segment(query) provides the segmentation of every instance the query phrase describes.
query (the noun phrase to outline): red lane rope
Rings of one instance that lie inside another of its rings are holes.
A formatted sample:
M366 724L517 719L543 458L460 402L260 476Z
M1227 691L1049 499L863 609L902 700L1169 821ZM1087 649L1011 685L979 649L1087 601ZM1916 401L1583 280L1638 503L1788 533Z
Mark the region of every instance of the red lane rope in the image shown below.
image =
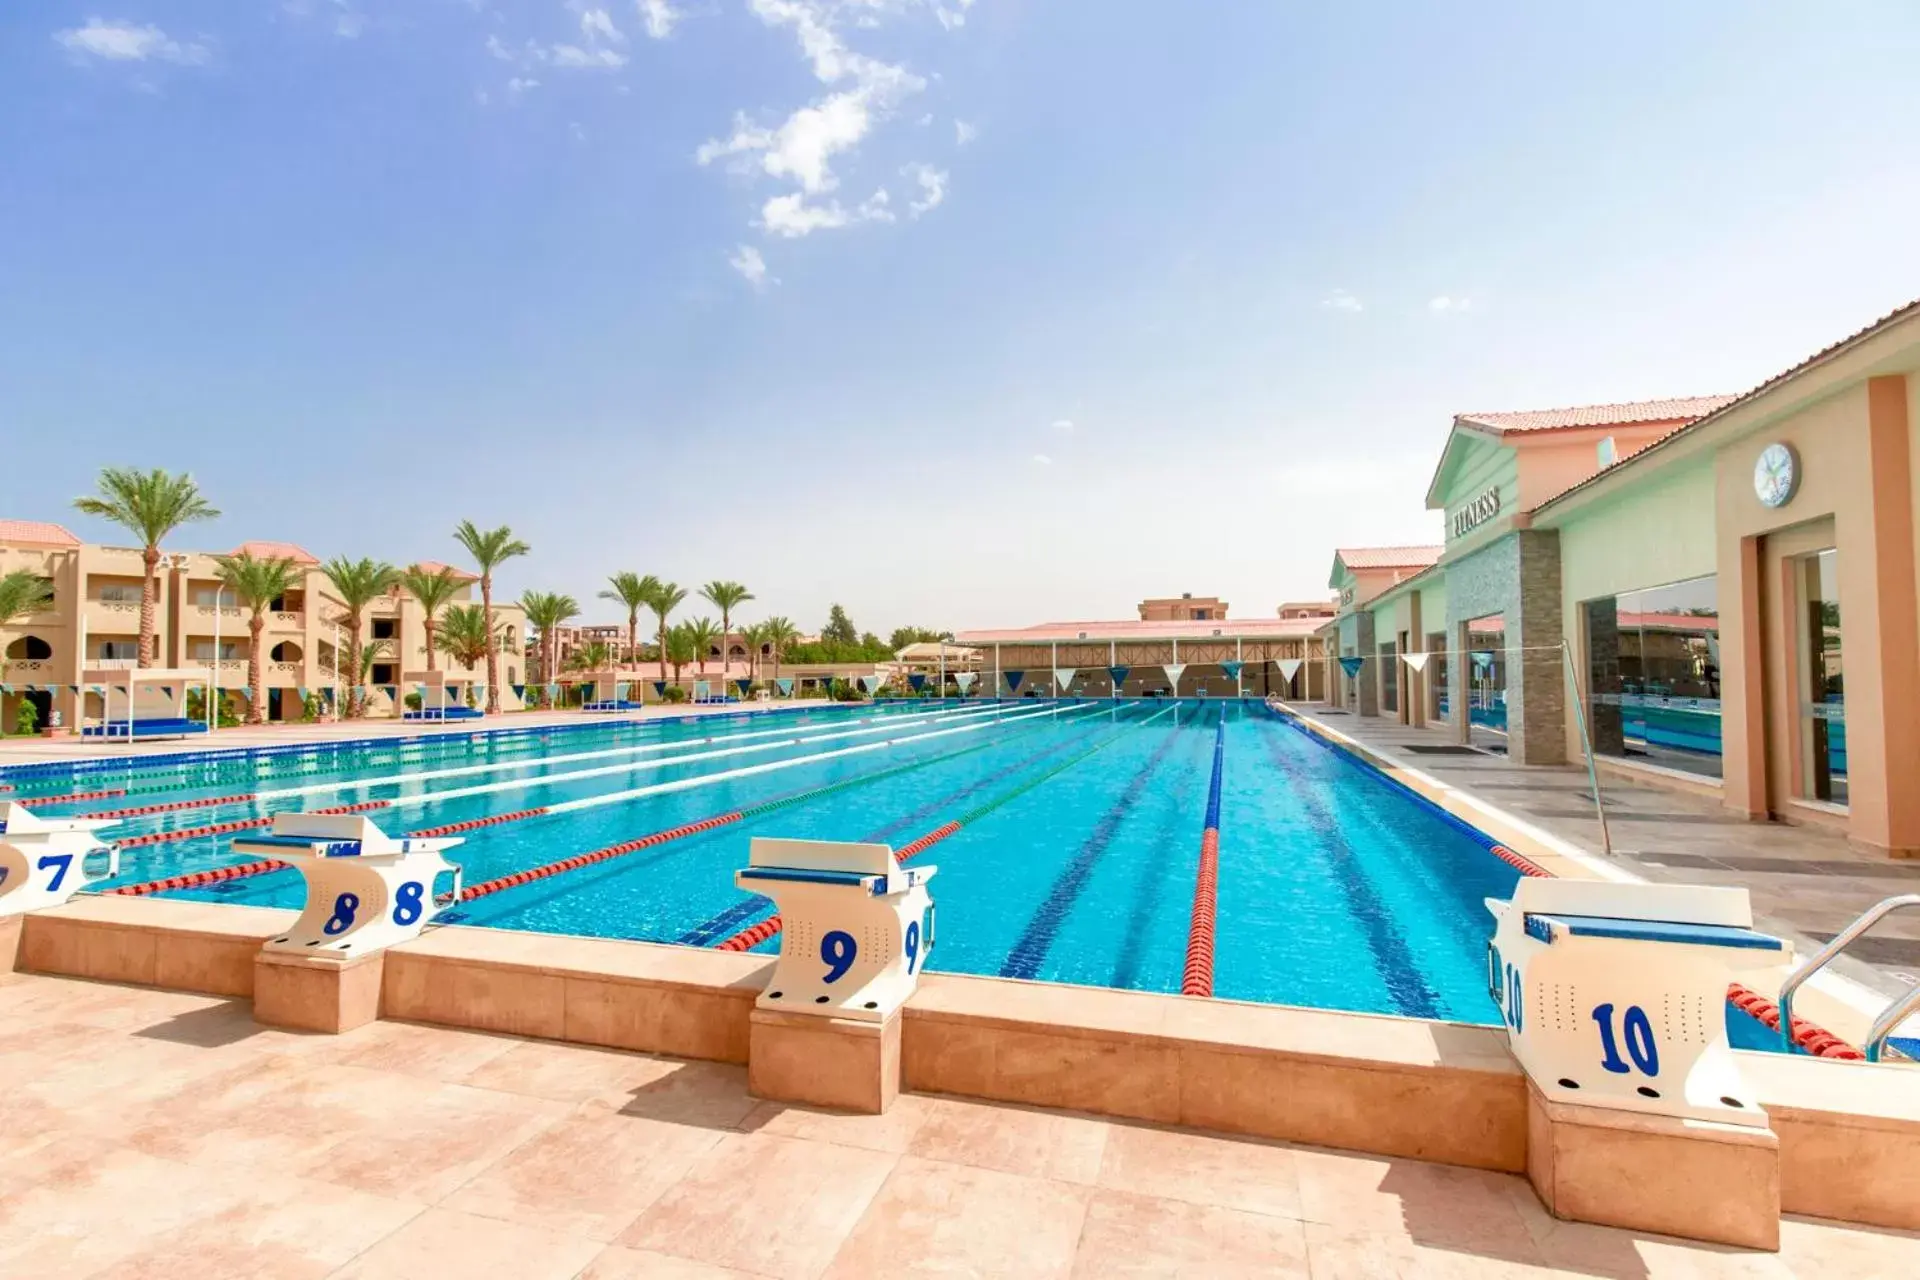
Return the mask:
M199 887L209 884L253 876L285 868L290 864L274 860L261 860L252 862L180 875L141 884L120 887L107 891L111 894L130 896L142 896L177 889Z
M250 802L259 798L251 793L211 798L147 804L115 810L99 811L80 815L87 819L113 819Z
M116 842L121 849L133 848L200 837L226 834L269 826L274 820L273 816L263 817L141 835ZM336 815L366 812L386 807L392 803L388 800L371 800L352 805L321 809L312 811L315 815Z
M1551 873L1505 845L1496 843L1489 846L1489 851L1496 857L1518 869L1525 876L1539 878L1552 878Z
M929 832L895 851L896 862L902 863L931 848L961 830L964 824L956 820L948 823Z
M737 811L687 824L534 868L525 870L463 888L457 900L463 902L657 845L740 821L747 816L745 811Z
M1796 1015L1793 1019L1792 1043L1812 1056L1835 1059L1864 1060L1864 1054L1832 1033ZM1735 982L1728 987L1728 1002L1776 1032L1780 1029L1780 1010L1775 1002Z
M738 952L745 951L780 932L783 926L781 915L775 914L715 945L715 950Z
M1212 997L1213 991L1218 859L1218 830L1210 828L1203 833L1181 994L1188 996Z
M537 807L408 832L410 838L429 838L449 835L493 826L524 819L546 815L551 811L546 807Z
M101 799L125 797L128 792L124 789L112 789L61 796L37 796L24 799L23 803L35 805L78 803Z

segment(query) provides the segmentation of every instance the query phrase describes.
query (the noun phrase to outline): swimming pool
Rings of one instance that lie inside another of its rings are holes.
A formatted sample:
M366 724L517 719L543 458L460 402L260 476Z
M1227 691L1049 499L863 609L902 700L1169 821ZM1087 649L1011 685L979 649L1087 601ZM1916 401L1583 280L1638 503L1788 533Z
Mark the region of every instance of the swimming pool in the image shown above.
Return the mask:
M236 865L234 824L262 823L272 812L358 806L390 833L460 829L466 842L451 852L471 886L590 851L613 851L594 864L462 902L446 919L479 926L773 951L779 939L762 935L773 905L732 885L752 835L883 841L939 865L940 942L930 969L1178 993L1208 811L1218 812L1218 876L1214 994L1228 998L1494 1024L1499 1016L1485 990L1486 896L1507 897L1518 874L1472 833L1254 701L1158 699L909 703L648 720L612 720L556 729L446 735L308 749L8 771L13 797L50 816L120 813L121 886ZM301 877L285 870L167 891L175 896L267 906L299 906Z

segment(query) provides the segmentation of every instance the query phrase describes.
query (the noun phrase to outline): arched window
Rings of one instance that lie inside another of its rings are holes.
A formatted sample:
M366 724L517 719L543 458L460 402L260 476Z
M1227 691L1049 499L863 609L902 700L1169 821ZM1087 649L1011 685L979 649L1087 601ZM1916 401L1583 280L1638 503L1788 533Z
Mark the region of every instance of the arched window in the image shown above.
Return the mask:
M298 644L288 641L282 641L274 646L270 652L270 660L277 662L297 662L303 659L302 650Z
M6 651L6 658L13 660L49 660L52 656L51 646L38 636L26 635L15 641Z

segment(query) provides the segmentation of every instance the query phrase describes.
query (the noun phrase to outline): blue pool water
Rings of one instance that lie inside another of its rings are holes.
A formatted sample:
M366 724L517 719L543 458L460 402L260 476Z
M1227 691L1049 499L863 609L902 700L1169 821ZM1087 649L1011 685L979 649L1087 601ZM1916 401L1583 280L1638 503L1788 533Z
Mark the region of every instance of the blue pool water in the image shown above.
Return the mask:
M453 853L469 884L834 783L848 784L755 817L460 905L462 924L711 946L771 914L771 904L732 885L755 834L906 843L971 814L964 826L920 858L941 868L933 886L941 921L932 969L1177 993L1180 985L1216 743L1221 769L1215 991L1221 997L1494 1024L1499 1018L1485 990L1484 946L1492 924L1482 899L1508 896L1518 873L1486 851L1485 841L1252 701L1139 701L910 703L667 720L611 720L557 730L374 743L320 752L9 772L13 795L51 816L299 788L299 794L126 818L110 835L122 838L377 799L394 803L368 816L392 834L672 783L694 785L472 831ZM228 836L205 835L126 850L118 883L134 883L239 862ZM303 881L285 871L176 893L178 897L297 907ZM138 794L62 805L59 796L108 789Z

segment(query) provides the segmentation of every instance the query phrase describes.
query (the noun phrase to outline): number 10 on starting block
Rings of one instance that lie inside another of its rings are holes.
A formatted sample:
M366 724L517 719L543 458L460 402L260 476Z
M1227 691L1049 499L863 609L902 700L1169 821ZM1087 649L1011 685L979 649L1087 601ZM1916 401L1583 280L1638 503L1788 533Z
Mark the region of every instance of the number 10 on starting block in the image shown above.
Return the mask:
M758 1007L881 1023L910 998L934 941L934 909L926 887L937 867L900 867L888 845L762 838L752 840L748 867L735 873L738 887L773 898L781 915L783 940L774 975L757 1002Z

